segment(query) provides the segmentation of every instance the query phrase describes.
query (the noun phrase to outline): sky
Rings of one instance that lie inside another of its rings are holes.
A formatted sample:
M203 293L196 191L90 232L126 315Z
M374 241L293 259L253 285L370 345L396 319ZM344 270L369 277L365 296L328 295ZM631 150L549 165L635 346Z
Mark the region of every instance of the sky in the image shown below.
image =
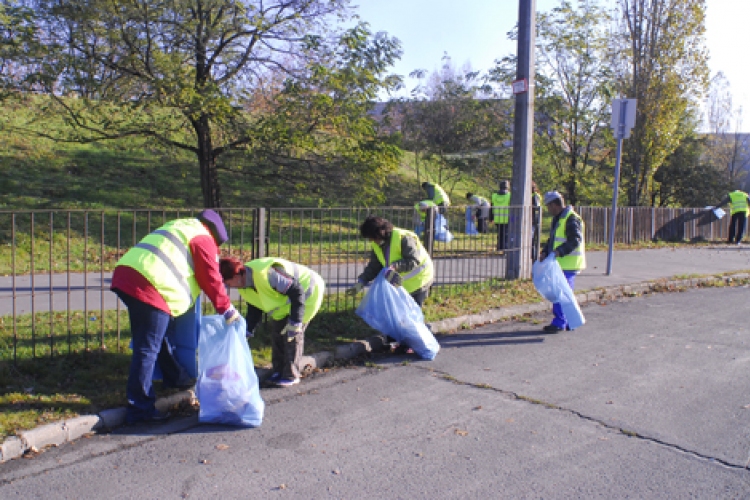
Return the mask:
M516 42L508 40L507 34L515 26L518 16L518 0L353 0L360 18L369 23L373 32L383 31L401 40L403 56L393 69L394 73L406 76L415 69L423 69L429 72L439 68L444 53L448 54L455 65L460 68L468 61L474 71L482 71L493 67L494 60L516 52ZM742 131L750 133L750 22L750 0L707 0L706 42L710 55L709 66L712 76L722 70L730 84L734 108L743 107ZM548 11L559 4L559 0L536 0L537 13ZM415 82L407 82L407 88L411 89Z

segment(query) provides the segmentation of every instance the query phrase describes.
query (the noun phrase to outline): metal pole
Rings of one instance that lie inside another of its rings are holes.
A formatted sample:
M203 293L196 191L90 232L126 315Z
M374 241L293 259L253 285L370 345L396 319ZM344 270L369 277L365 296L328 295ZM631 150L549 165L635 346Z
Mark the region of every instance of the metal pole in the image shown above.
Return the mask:
M516 215L509 221L508 236L507 278L512 279L530 278L531 272L530 240L531 234L530 213L532 166L532 139L534 120L534 91L535 65L534 61L536 0L519 0L517 80L526 79L528 87L526 91L516 95L514 123L513 168L511 187L511 206L518 208L510 213Z
M626 108L628 103L624 99L620 104L620 118L616 132L617 142L615 174L614 179L612 208L609 229L609 243L606 275L611 275L614 240L616 229L616 217L619 189L620 166L621 162L622 143L624 135Z

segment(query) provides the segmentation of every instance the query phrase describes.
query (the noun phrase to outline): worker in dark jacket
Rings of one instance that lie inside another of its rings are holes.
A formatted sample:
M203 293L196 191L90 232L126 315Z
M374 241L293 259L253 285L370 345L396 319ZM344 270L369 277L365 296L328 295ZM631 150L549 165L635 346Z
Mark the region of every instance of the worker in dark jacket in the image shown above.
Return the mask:
M718 204L712 208L720 207L727 204L730 204L731 219L729 227L729 233L727 243L732 244L740 244L744 235L750 204L750 198L747 193L739 190L731 192Z
M556 191L546 192L543 200L549 212L553 217L551 225L550 236L540 253L540 260L544 260L549 256L554 256L562 269L570 288L574 290L575 276L581 272L586 267L584 234L584 224L579 215L574 211L572 206L566 206L562 195ZM569 328L560 304L556 303L553 307L554 318L550 324L544 327L545 332L555 333Z
M428 182L423 182L421 186L427 195L427 199L435 203L439 208L439 213L445 215L447 209L450 205L450 200L445 190L440 185Z

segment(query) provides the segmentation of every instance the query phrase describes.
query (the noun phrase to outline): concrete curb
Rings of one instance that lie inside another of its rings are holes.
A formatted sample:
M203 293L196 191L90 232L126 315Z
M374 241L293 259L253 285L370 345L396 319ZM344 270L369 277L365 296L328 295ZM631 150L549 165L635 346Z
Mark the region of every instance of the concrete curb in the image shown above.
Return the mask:
M123 425L125 421L125 407L104 410L97 415L86 415L20 432L18 436L7 437L0 446L0 463L23 456L27 452L36 452L48 446L57 446L103 430L107 431ZM652 281L626 285L600 288L581 292L576 296L580 304L614 300L620 298L697 287L712 284L750 280L750 272L722 276ZM541 302L490 310L486 312L437 321L428 324L434 333L453 333L460 330L517 317L549 310L550 304ZM384 336L379 335L337 346L335 351L323 351L302 357L303 373L308 374L315 370L332 365L336 361L344 361L383 348L386 343ZM191 403L197 399L194 390L185 390L157 400L156 406L161 412L184 402ZM263 383L271 373L266 369L257 369L259 380Z

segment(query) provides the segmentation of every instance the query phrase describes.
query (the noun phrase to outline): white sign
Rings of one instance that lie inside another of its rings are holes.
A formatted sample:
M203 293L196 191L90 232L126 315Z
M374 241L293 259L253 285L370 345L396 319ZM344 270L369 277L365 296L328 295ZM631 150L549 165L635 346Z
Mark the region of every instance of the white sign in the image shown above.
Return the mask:
M520 79L512 82L512 88L513 94L520 94L528 91L528 80L524 78L525 79Z
M635 126L637 99L615 99L612 103L612 112L611 127L614 131L615 138L620 139L629 138L631 129Z

